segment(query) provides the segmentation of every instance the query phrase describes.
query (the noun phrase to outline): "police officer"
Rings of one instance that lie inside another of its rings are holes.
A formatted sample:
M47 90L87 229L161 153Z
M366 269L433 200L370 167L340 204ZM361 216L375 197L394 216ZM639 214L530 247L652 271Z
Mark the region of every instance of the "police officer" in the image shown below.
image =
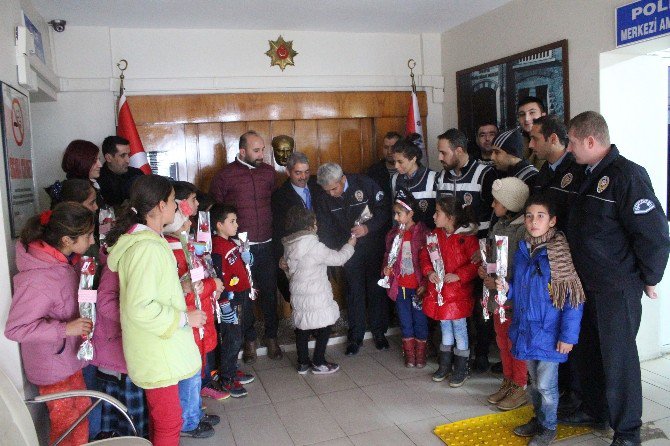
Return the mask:
M428 228L433 229L435 228L434 216L435 212L435 200L436 196L435 187L435 183L436 173L433 171L421 165L422 149L409 139L404 139L396 142L392 149L396 171L391 178L391 184L394 197L397 190L402 189L411 192L417 203L418 208L416 214L417 221L422 221Z
M366 325L366 295L368 300L369 318L376 349L385 350L390 348L385 336L388 325L388 307L384 290L376 284L380 277L381 261L374 253L373 244L379 241L378 233L384 226L389 212L388 205L383 192L373 180L363 175L350 174L345 176L340 166L334 163L327 163L319 167L317 174L317 182L326 193L320 194L315 203L315 211L317 218L319 239L331 249L339 249L353 234L359 239L353 256L344 266L344 274L346 282L346 297L349 329L346 355L354 355L358 353L364 337ZM355 224L367 206L372 215L372 219L359 225Z
M641 376L636 340L641 318L641 297L643 292L652 299L657 297L655 286L662 278L667 263L670 246L666 217L653 190L650 179L645 169L621 156L616 146L611 145L606 120L599 114L590 110L574 117L569 124L569 149L578 163L587 165L585 179L569 215L568 238L575 266L584 286L586 298L579 342L574 351L582 385L583 409L559 420L574 425L592 425L602 429L607 422L615 430L612 445L639 445L642 409Z
M577 195L585 174L585 166L576 163L573 154L567 151L568 139L567 130L561 119L555 115L545 115L534 120L530 133L529 147L537 159L545 161L535 179L535 183L531 193L541 192L547 195L555 204L557 212L557 226L561 231L566 232L568 212L570 207Z

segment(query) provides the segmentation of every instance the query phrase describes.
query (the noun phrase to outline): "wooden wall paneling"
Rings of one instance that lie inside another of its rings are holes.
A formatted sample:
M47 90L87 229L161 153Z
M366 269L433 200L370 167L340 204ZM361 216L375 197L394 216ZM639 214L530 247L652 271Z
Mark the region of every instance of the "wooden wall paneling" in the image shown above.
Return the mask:
M410 99L410 93L406 91L378 91L364 92L354 91L348 92L253 93L190 95L130 96L127 99L137 125L171 123L232 122L246 121L319 119L406 116ZM425 118L427 111L426 92L420 91L417 95L421 116Z
M177 163L179 179L187 179L185 148L185 142L184 125L180 124L169 124L167 125L145 125L137 127L140 138L146 151L153 151L168 152L168 157L170 163Z
M294 137L297 150L305 154L309 158L311 174L315 175L319 165L318 141L317 126L317 121L313 120L298 120L294 122L295 126Z
M184 168L186 172L186 177L180 177L181 180L187 181L195 184L195 179L198 173L199 155L200 148L199 147L198 135L199 129L197 124L185 124L184 127Z
M223 139L225 151L225 164L227 164L234 161L239 152L239 137L247 131L247 122L227 122L223 124Z
M361 172L365 172L369 166L373 164L377 160L376 149L374 143L374 131L373 120L370 118L360 119L361 129L361 145L364 150L362 152L362 161Z
M225 149L223 144L222 127L222 123L205 123L197 125L198 133L198 160L197 171L194 178L194 183L202 190L208 190L212 178L220 168L225 165Z
M317 125L318 149L318 157L317 166L330 162L338 163L342 163L339 142L340 144L339 133L339 124L338 120L332 119L327 120L320 120L316 121Z
M340 119L339 122L339 144L341 164L343 171L353 173L360 173L362 166L362 156L361 154L364 149L361 144L361 119Z

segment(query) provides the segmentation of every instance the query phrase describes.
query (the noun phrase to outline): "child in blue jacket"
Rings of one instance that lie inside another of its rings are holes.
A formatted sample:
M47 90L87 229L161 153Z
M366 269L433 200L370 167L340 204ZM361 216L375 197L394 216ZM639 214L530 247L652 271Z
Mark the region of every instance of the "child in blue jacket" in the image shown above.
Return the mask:
M554 205L546 196L537 195L530 198L526 204L525 219L526 232L525 239L520 241L514 260L514 271L511 285L497 280L498 290L508 289L508 299L513 300L515 310L509 333L512 344L513 357L526 361L531 380L529 391L536 415L529 422L514 429L516 435L533 438L528 444L532 446L547 446L556 438L557 408L559 399L558 384L558 365L567 360L568 354L578 341L584 298L582 286L574 268L566 237L555 229L556 217Z

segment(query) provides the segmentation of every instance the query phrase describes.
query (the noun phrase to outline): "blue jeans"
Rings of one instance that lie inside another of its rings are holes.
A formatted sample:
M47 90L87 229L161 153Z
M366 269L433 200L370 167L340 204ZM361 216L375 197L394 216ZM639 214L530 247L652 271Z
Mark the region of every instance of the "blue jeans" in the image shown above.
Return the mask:
M199 370L194 376L178 382L178 388L183 421L182 430L184 432L196 429L204 414L202 410L202 403L200 394L201 388L201 374Z
M234 380L238 367L238 354L243 342L243 322L247 312L252 312L252 308L246 308L244 304L252 302L249 298L249 291L235 293L232 303L233 310L237 313L238 319L238 324L222 322L219 327L221 343L219 347L219 377L223 380Z
M529 392L534 408L535 414L538 420L543 427L547 429L555 430L557 426L557 411L559 399L558 382L558 375L559 363L553 362L534 360L526 360L529 376L530 374Z
M442 346L450 346L455 344L457 350L461 351L462 354L458 355L459 352L453 352L459 356L469 355L468 335L466 318L462 318L460 319L440 321L442 336Z
M88 416L89 426L89 440L93 440L101 431L102 403L100 403L96 408L91 411ZM90 364L83 368L82 371L85 383L88 390L99 391L99 389L96 377L97 371L97 367Z
M416 309L412 304L412 300L416 293L415 289L399 287L397 297L395 303L398 316L400 323L402 335L403 338L415 338L419 340L426 340L428 336L428 327L427 318L422 310Z

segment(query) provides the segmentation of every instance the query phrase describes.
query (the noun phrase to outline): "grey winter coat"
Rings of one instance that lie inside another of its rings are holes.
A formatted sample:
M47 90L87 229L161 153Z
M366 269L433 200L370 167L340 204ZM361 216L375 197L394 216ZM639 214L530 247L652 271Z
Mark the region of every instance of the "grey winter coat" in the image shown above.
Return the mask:
M327 266L341 266L354 254L354 248L347 243L339 251L331 250L321 243L315 233L311 231L299 231L283 238L282 242L284 246L284 258L288 265L288 271L287 276L290 282L291 301L294 324L297 329L308 330L326 327L335 323L339 317L339 308L333 297L332 288L327 276Z

